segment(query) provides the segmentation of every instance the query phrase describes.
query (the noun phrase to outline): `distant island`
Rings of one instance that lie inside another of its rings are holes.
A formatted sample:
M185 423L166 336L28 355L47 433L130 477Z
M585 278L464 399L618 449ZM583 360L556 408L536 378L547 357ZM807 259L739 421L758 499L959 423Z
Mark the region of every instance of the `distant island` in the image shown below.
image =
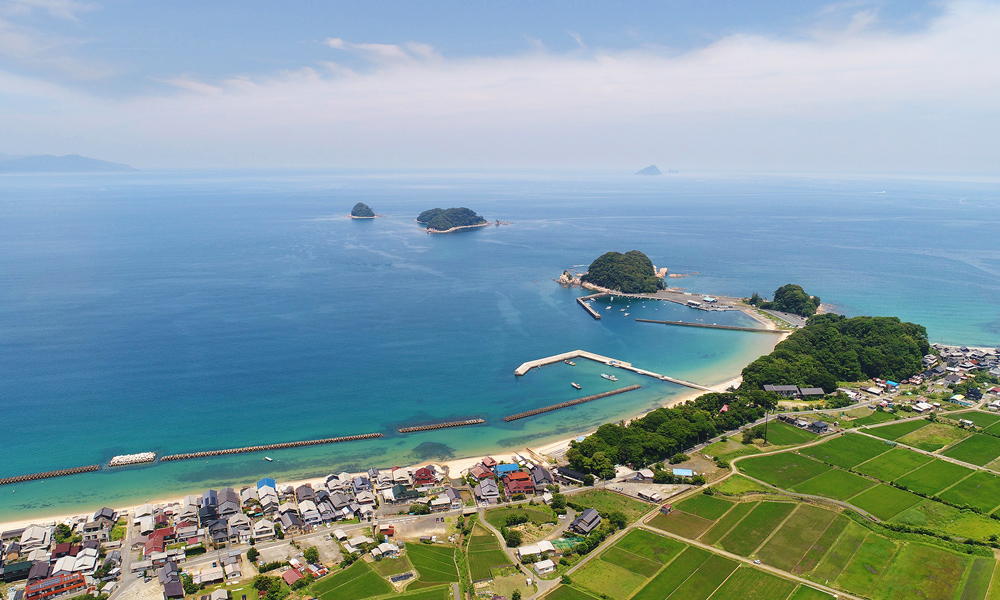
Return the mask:
M647 167L636 172L636 175L662 175L661 171L658 169L656 165L651 165Z
M48 155L38 155L10 159L0 160L0 173L97 173L136 172L137 170L128 165L94 159L77 155L58 156Z
M650 259L642 252L635 249L624 254L613 251L605 253L592 262L588 270L581 278L581 283L588 283L598 287L625 293L653 293L664 288L663 282Z
M445 209L435 208L424 211L417 217L416 221L424 225L429 233L448 233L467 228L480 227L488 225L486 220L470 209L463 207Z
M376 218L377 216L371 208L366 203L358 202L351 211L350 216L351 218L364 219Z

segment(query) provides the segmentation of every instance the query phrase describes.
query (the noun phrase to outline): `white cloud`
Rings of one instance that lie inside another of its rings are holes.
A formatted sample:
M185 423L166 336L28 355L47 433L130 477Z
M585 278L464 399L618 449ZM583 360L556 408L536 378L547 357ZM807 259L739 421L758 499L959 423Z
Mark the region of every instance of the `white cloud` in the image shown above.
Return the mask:
M903 34L880 31L873 15L860 11L852 25L806 39L787 40L738 34L680 56L646 48L629 51L578 51L562 55L539 50L518 56L447 59L425 44L373 44L329 38L325 46L368 60L372 68L357 72L318 56L317 66L266 76L239 75L214 83L183 77L162 79L179 91L117 101L75 96L72 106L53 94L45 118L7 126L8 145L0 151L24 153L39 129L74 132L75 144L83 140L103 149L107 158L142 164L267 166L630 165L657 162L683 168L732 168L870 170L997 170L1000 144L989 132L998 125L996 89L1000 89L1000 8L995 4L957 1L924 31ZM90 148L46 148L46 152L95 153ZM127 150L142 153L135 159L121 153Z
M54 17L69 20L76 20L79 13L92 11L100 8L100 4L89 2L80 2L76 0L3 0L0 4L0 14L9 16L29 14L37 9Z

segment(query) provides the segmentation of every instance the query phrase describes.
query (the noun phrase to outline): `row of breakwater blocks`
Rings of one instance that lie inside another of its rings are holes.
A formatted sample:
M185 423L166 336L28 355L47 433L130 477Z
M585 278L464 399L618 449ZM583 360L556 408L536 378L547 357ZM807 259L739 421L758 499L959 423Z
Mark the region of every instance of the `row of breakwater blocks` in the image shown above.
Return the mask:
M680 326L729 330L742 331L759 333L782 334L787 332L784 330L748 327L738 326L697 323L674 321L656 320L636 318L635 322L651 323Z
M165 456L160 459L161 462L184 460L215 456L228 455L309 446L379 438L384 437L383 433L370 433L357 435L329 438L272 444L231 449L178 454Z
M433 430L455 427L458 427L485 423L485 420L481 418L466 420L441 423L418 426L406 427L398 429L398 433L409 433Z
M30 474L4 478L0 479L0 485L6 485L42 479L71 475L81 473L96 471L100 469L100 465L89 465L87 466Z
M505 417L503 420L508 422L560 409L623 393L641 388L643 386L637 385L631 385L626 387L585 397L519 413Z
M113 457L110 461L109 466L125 466L137 464L142 464L152 462L156 459L156 452L143 452L134 454L120 455Z

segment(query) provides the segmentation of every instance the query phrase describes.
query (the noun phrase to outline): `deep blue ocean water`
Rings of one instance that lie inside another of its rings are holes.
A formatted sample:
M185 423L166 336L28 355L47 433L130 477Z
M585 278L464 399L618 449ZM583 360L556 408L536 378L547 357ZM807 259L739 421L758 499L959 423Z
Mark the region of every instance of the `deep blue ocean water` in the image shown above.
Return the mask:
M0 520L120 505L275 476L286 479L532 446L644 411L688 390L618 370L618 384L598 377L607 368L581 359L575 367L557 364L515 379L513 369L524 361L579 348L625 360L640 367L710 385L732 375L775 342L769 335L635 323L633 317L746 324L741 314L707 314L669 303L632 303L628 319L614 309L595 322L573 300L586 292L553 282L565 268L586 265L604 251L640 249L671 272L699 274L667 282L693 291L731 295L768 294L783 283L796 282L846 314L894 315L926 325L932 341L1000 346L1000 243L996 234L1000 203L995 182L923 181L890 179L750 178L676 175L653 178L599 174L331 173L190 173L0 178L0 409L3 419L0 477L107 461L114 454L152 450L164 454L374 432L387 434L385 439L273 452L274 464L255 454L114 470L0 488ZM427 235L412 221L417 212L434 207L468 206L486 217L515 223L448 235ZM508 424L502 416L633 383L643 390ZM401 425L483 417L488 425L399 436ZM358 221L345 216L359 200L387 218Z

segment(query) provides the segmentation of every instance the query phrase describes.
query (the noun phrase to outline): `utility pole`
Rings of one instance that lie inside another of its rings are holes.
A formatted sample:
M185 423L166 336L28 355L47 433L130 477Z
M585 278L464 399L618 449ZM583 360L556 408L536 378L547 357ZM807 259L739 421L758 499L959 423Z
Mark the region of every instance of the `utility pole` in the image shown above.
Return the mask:
M768 411L767 407L765 407L764 428L764 439L765 445L767 442L767 417Z

